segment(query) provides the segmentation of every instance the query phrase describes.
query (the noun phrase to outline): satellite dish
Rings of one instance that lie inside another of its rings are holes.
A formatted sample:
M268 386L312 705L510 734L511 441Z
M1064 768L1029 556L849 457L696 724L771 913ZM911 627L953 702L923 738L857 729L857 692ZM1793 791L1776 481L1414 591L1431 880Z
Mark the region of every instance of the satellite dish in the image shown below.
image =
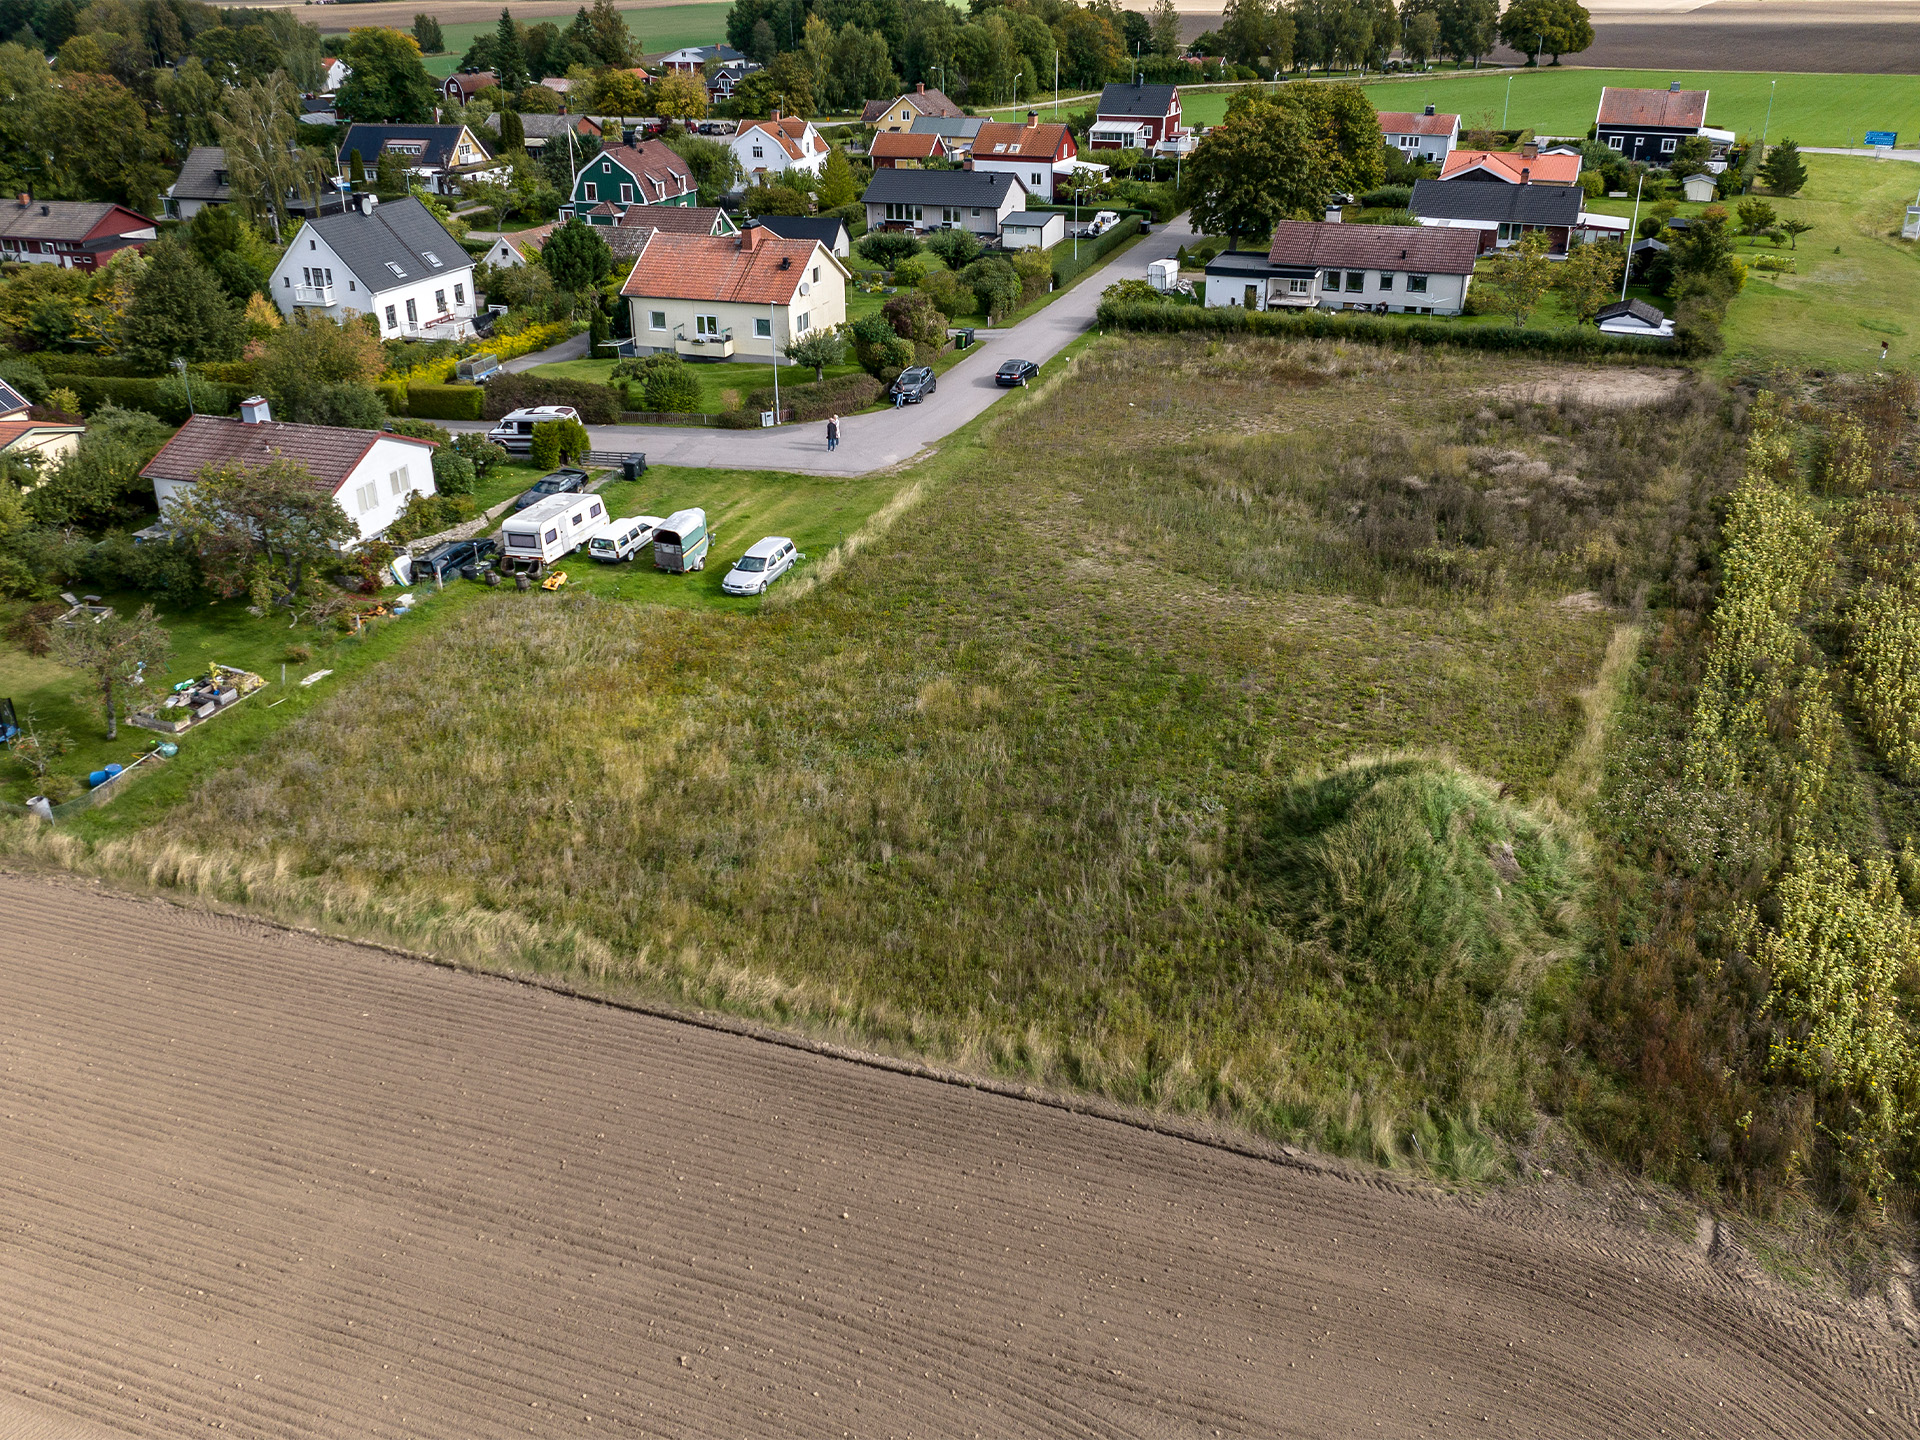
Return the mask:
M810 292L810 282L802 281L798 288L798 293L802 296L807 296Z

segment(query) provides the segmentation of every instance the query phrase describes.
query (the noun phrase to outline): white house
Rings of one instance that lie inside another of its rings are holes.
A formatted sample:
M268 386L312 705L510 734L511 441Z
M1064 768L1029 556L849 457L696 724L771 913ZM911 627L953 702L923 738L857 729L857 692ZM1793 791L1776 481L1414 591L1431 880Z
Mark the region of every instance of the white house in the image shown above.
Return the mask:
M477 304L473 283L473 259L420 201L411 197L383 204L364 194L357 209L313 219L294 236L271 278L272 296L283 314L291 316L296 309L320 310L336 321L360 314L374 315L382 338L459 339L470 335Z
M1456 147L1460 128L1458 114L1436 114L1436 107L1428 104L1422 112L1380 112L1377 117L1386 144L1396 149L1407 159L1443 164Z
M870 230L884 229L917 232L946 228L964 228L987 240L998 239L1007 216L1025 211L1028 192L1016 176L1007 172L877 169L862 197Z
M242 403L241 419L193 415L139 473L152 482L162 515L178 496L189 492L207 466L256 469L279 457L299 463L312 475L316 488L333 497L356 527L360 542L380 535L400 514L415 493L436 493L431 464L436 443L377 431L273 422L267 401L254 397Z
M351 69L340 59L336 57L328 60L323 70L322 81L322 88L325 93L331 94L340 90L351 73Z
M621 292L630 305L632 342L638 353L676 353L690 360L776 361L790 339L841 324L847 319L845 296L849 271L819 240L784 240L758 224L749 224L736 235L704 235L648 230Z
M1002 243L1006 249L1049 248L1065 239L1065 216L1059 211L1023 211L1008 214L1002 222Z
M1462 313L1480 246L1475 231L1328 222L1281 221L1276 225L1269 253L1225 252L1206 266L1205 303L1212 308L1369 310L1384 313L1456 315Z
M769 184L790 168L818 176L829 154L829 146L810 121L799 117L784 117L777 108L769 119L742 122L739 130L728 142L748 185L765 180Z

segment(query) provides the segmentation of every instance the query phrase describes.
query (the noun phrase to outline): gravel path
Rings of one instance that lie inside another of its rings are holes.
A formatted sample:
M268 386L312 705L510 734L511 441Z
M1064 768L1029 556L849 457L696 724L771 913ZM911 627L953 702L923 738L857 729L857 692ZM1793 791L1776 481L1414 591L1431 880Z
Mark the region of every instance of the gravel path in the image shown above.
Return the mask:
M1724 1258L1728 1252L1513 1199L1483 1207L1238 1153L1128 1125L65 882L0 877L0 1434L318 1437L676 1436L1331 1437L1908 1436L1919 1426L1914 1350L1878 1313L1792 1302Z

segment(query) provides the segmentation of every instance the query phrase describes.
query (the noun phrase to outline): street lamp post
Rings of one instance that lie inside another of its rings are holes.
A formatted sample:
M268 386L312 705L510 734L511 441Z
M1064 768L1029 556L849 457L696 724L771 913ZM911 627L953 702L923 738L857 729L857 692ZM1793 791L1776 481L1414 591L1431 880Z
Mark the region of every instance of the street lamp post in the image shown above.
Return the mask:
M1763 163L1765 158L1767 133L1770 128L1770 118L1777 81L1770 81L1769 102L1763 126L1763 132L1760 144L1760 152L1755 168L1757 172L1758 163ZM1752 182L1750 178L1744 193L1751 193Z
M1510 108L1511 88L1513 77L1510 73L1505 89L1505 98L1503 102L1502 131L1506 130Z
M1637 231L1637 221L1641 195L1644 188L1645 171L1641 171L1636 189L1633 217L1627 241L1620 297L1621 301L1625 302L1628 280L1630 276L1632 247Z
M185 389L190 416L196 413L193 404L191 395L190 378L188 374L187 363L184 357L175 357L172 362L172 367L181 375Z
M778 366L779 354L777 332L777 315L774 302L769 301L769 330L773 377L774 403L774 422L776 426L780 423L780 411Z

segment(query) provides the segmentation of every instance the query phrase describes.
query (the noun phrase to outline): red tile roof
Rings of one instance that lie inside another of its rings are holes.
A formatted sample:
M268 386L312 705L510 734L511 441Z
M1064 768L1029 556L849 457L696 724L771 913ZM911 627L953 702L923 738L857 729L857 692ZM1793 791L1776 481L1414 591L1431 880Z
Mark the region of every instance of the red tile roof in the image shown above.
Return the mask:
M1447 157L1440 179L1447 180L1473 178L1494 179L1516 184L1523 183L1522 171L1526 172L1526 183L1562 185L1578 184L1582 163L1580 155L1544 154L1527 160L1517 152L1456 151Z
M1383 134L1414 134L1446 137L1453 135L1459 119L1457 114L1427 114L1407 112L1380 112L1377 118Z
M920 159L943 156L947 153L941 137L935 134L919 134L903 132L880 132L874 136L870 154L872 159Z
M1270 263L1280 266L1314 268L1326 266L1453 274L1471 274L1478 254L1479 232L1470 229L1417 226L1389 226L1319 222L1280 221L1276 226L1269 254Z
M974 142L972 152L976 159L1028 159L1053 160L1060 155L1069 132L1065 124L1042 124L1026 125L1010 122L990 122L982 124Z
M655 231L638 256L621 292L626 297L687 299L720 302L790 304L799 283L806 278L818 242L782 240L757 226L737 236L696 236ZM788 269L780 269L782 258L790 262Z
M36 431L81 433L85 428L83 423L65 424L34 419L0 421L0 451L5 451L26 436Z
M1640 126L1696 130L1704 126L1709 91L1630 89L1604 87L1597 118L1598 125L1627 127Z
M802 118L787 117L751 121L741 127L738 133L741 137L755 130L763 131L780 144L789 157L796 160L807 158L811 154L825 154L828 148L827 144L816 132L809 137L809 122Z
M317 490L335 495L376 442L384 438L435 449L435 442L374 431L277 422L247 423L237 419L193 415L140 472L141 478L194 482L205 467L233 464L255 469L280 456L303 464L314 478Z

